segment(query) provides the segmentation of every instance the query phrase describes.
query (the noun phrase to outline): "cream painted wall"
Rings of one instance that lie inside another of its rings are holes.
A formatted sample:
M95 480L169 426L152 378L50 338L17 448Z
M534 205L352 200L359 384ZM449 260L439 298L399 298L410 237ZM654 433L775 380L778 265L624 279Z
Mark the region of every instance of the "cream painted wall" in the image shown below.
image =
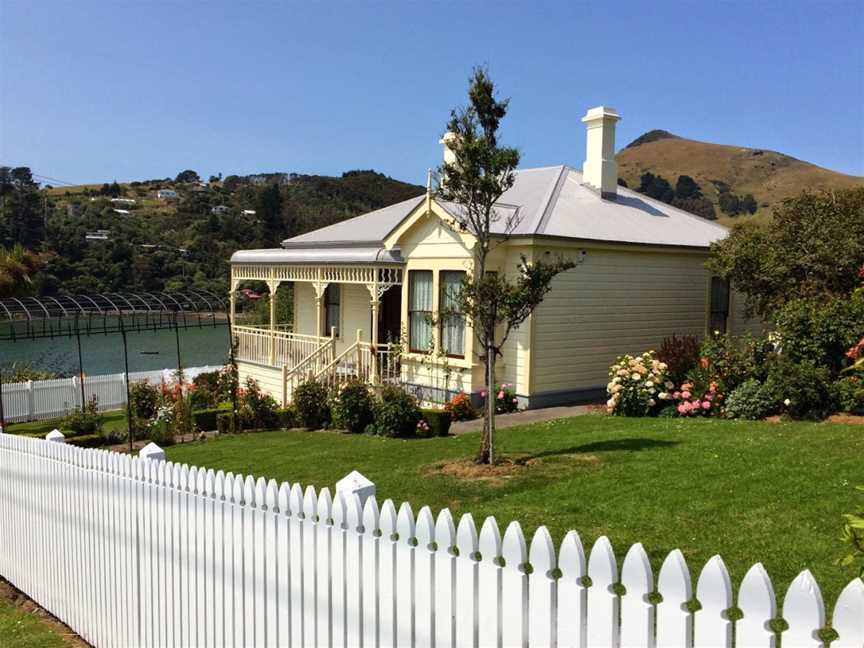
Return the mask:
M272 396L281 404L283 399L283 379L282 370L275 368L262 366L257 364L239 361L237 362L239 382L241 386L245 384L247 377L252 377L257 381L262 390L268 393Z
M620 354L634 354L658 348L663 338L672 334L705 336L707 323L710 273L703 267L708 253L640 248L607 247L585 244L586 255L583 263L556 278L550 292L533 316L532 390L534 394L564 390L597 388L606 385L608 367ZM733 304L729 324L730 333L738 333L754 325L742 317L736 300Z
M371 310L370 293L364 285L354 284L339 284L341 293L340 310L340 331L336 346L337 353L355 342L357 329L362 329L362 340L369 341L371 337ZM312 284L304 282L296 282L294 291L295 299L294 308L295 316L294 331L299 334L312 335L322 335L316 330L317 322L315 294ZM322 312L321 322L323 328L324 317Z

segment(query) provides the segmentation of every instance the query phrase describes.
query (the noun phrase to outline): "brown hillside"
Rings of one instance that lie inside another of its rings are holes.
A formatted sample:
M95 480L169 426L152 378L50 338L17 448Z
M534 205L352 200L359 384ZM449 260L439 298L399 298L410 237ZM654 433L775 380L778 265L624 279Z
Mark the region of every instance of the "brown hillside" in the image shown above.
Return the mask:
M667 179L674 188L678 175L689 175L700 185L705 196L714 203L716 212L722 222L728 223L739 221L750 216L726 217L718 207L718 191L713 181L725 182L732 193L739 195L752 193L759 204L758 216L769 213L771 206L787 198L796 196L803 190L838 189L864 186L864 177L853 176L829 170L773 151L709 143L681 138L661 130L650 133L664 133L663 137L640 138L617 154L619 174L632 189L639 186L641 174L648 171Z

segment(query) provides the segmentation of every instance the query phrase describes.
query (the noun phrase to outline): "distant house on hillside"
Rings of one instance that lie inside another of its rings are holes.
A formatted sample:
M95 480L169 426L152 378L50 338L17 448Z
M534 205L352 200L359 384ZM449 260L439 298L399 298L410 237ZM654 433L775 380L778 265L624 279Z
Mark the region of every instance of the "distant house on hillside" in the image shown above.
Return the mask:
M257 186L262 186L270 184L276 184L282 186L289 185L297 176L297 174L291 173L278 172L276 173L267 173L250 175L246 177L249 182Z
M94 241L102 241L109 240L110 234L110 230L100 229L90 232L86 232L85 236L85 240Z
M156 192L157 199L166 201L175 200L179 197L176 191L171 189L161 189Z
M211 208L211 214L217 215L222 214L228 213L231 209L225 205L218 205Z
M242 215L247 216L252 216L256 215L256 210L247 209L246 210L242 210Z
M120 208L115 208L111 210L114 211L112 212L122 215L127 215L131 214L129 210L119 209Z
M113 198L109 201L115 204L136 205L136 199L123 198Z
M729 235L725 227L618 185L615 145L616 111L602 106L589 110L582 120L587 128L586 158L581 170L562 165L516 170L514 185L498 199L493 230L496 239L486 269L517 278L522 263L560 257L573 260L575 267L557 276L543 302L500 349L497 381L512 384L521 404L532 407L604 398L609 367L619 355L655 349L671 334L704 336L715 330L739 333L759 325L746 318L742 302L729 285L705 268L711 244ZM293 284L293 321L288 329L276 325L273 307L269 327L234 326L240 382L251 376L283 403L291 400L294 387L310 375L333 385L348 379L401 383L426 399L441 402L462 390L479 398L484 386L483 366L469 320L459 312L454 293L473 269L474 238L453 224L462 208L428 193L283 241L280 248L236 251L231 258L231 319L237 292L247 283L266 282L272 295L282 282ZM444 144L444 161L454 163L454 153ZM504 231L506 222L516 223L511 232Z

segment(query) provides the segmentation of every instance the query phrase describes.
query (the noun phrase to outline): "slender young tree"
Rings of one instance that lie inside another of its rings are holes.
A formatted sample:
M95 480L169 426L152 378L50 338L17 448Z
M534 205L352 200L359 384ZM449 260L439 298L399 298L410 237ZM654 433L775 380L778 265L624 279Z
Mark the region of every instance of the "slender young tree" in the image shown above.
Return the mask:
M501 121L507 113L509 99L497 99L494 85L485 68L477 66L469 80L468 105L451 111L445 142L452 155L452 162L445 162L439 169L438 197L455 204L452 227L473 237L473 267L455 299L463 315L471 321L485 369L486 397L482 443L475 461L490 464L495 462L496 358L512 331L527 319L546 294L555 275L574 266L572 262L560 260L549 263L529 263L523 255L516 278L508 279L505 268L489 267L489 256L495 246L508 238L520 222L511 210L499 210L496 206L499 199L513 184L520 155L517 149L498 145L498 132Z

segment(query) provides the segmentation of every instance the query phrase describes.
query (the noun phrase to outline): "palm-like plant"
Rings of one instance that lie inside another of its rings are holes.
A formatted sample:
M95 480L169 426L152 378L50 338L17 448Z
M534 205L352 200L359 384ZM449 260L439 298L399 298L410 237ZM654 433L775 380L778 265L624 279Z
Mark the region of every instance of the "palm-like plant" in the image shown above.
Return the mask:
M41 268L44 264L44 259L39 255L25 248L18 243L10 248L0 247L0 297L21 296L31 291L33 284L33 277Z

